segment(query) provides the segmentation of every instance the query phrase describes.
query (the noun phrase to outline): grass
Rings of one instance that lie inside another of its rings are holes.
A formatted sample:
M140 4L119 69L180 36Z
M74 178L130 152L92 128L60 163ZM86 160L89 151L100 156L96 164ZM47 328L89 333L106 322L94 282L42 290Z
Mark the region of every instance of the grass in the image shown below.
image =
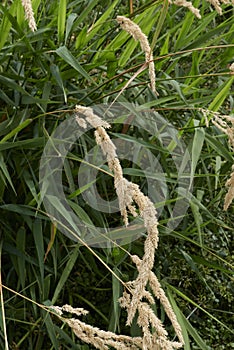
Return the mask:
M130 328L125 326L126 315L117 302L123 291L123 283L135 278L138 273L130 261L126 251L142 256L144 238L115 247L99 248L81 246L64 235L48 217L41 201L39 182L39 164L45 145L53 131L67 119L76 104L92 106L104 103L110 104L144 62L144 54L137 43L125 32L120 30L115 19L117 15L129 15L129 6L122 2L90 1L88 7L85 1L34 1L33 4L38 30L33 34L29 30L19 1L0 5L0 96L0 231L1 279L3 286L1 294L0 349L80 349L84 350L92 348L78 340L72 332L53 315L45 311L44 307L53 304L62 305L66 303L89 310L90 314L83 319L88 323L121 334L136 336L141 332L135 321ZM232 40L234 28L232 7L223 7L223 15L219 16L205 1L200 4L202 19L198 20L187 10L173 6L162 12L162 2L142 1L135 4L132 18L148 36L154 52L158 98L150 91L147 70L143 71L119 96L118 103L130 102L134 109L151 109L148 118L165 120L177 130L177 136L190 152L191 162L190 174L194 177L191 199L179 224L171 230L170 226L174 205L180 197L177 187L181 180L171 154L178 156L175 144L166 141L162 130L159 135L139 124L123 130L124 116L119 114L109 133L119 141L119 148L125 141L139 151L132 159L122 160L125 176L139 185L143 192L147 194L147 179L155 176L151 168L146 175L141 170L145 154L142 149L149 150L153 157L159 160L163 171L167 191L164 199L154 199L159 213L160 246L157 252L154 270L166 292L182 327L186 349L233 349L233 332L234 316L231 307L233 303L233 206L226 212L222 211L226 190L225 183L229 176L233 162L233 154L229 149L227 138L211 124L207 129L200 107L229 115L233 114L233 79L227 66L234 57ZM89 206L82 195L93 184L90 178L81 189L77 184L77 173L85 154L95 146L92 130L83 135L69 152L63 173L63 188L77 216L103 228L122 226L119 213L103 213ZM105 164L99 167L95 183L102 198L109 201L115 197L112 179ZM161 319L172 336L173 331L159 302L154 311ZM161 176L156 184L160 189L164 180ZM92 166L91 159L87 163L88 169ZM91 201L96 199L91 191Z

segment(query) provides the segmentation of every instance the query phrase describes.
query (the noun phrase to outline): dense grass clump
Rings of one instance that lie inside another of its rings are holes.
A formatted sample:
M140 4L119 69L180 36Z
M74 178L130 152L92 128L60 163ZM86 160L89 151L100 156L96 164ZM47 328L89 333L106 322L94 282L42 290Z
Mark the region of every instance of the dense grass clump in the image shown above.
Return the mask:
M233 65L234 49L233 40L234 26L232 5L218 4L216 10L211 3L194 1L192 5L177 6L179 2L143 1L126 3L121 1L44 1L34 0L30 9L30 1L13 1L0 4L0 262L1 307L0 328L0 349L26 349L30 350L65 349L93 349L92 345L75 336L69 325L72 309L65 309L63 323L50 306L67 304L88 310L88 314L80 310L74 317L89 325L124 337L126 343L131 338L141 339L142 331L136 315L126 326L129 308L120 308L119 300L138 277L138 257L143 260L148 235L144 230L144 209L139 207L148 194L152 202L151 213L157 210L157 228L159 239L157 250L151 252L150 271L160 283L181 327L186 349L232 349L234 318L232 307L234 301L233 288L233 150L234 146L233 117ZM97 148L94 132L99 126L93 126L73 141L73 124L63 124L73 119L77 105L91 108L112 126L106 131L116 147L124 179L137 185L142 194L141 200L133 193L134 202L139 205L135 211L123 201L122 216L118 210L114 172L107 160L100 157L101 140ZM46 145L51 142L51 153L62 143L50 136L60 127L69 148L60 173L47 172L51 180L49 188L52 193L61 179L61 191L51 199L51 204L60 216L61 222L54 220L45 203L43 188L39 182L43 168L40 164ZM175 343L175 327L158 298L152 308L154 317L163 323L170 339ZM74 233L71 217L80 219L87 226ZM106 244L96 236L96 227L102 229ZM154 294L150 279L143 281L149 293ZM135 23L130 31L123 20ZM144 302L151 298L146 294L141 297ZM64 235L63 225L71 230ZM110 208L113 202L117 209L112 212ZM68 215L66 202L73 214ZM70 125L71 129L63 129L62 125ZM124 226L129 219L130 229ZM143 218L133 218L140 213Z

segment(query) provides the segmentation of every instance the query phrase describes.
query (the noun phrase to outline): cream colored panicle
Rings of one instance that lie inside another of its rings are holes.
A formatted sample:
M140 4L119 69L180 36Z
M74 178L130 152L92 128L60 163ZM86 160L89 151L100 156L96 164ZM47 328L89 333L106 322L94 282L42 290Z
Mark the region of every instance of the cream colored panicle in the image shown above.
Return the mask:
M234 152L234 118L233 116L225 115L221 115L220 113L202 109L199 110L206 116L211 115L212 117L211 121L215 126L228 136L228 141L231 151ZM229 188L224 201L224 210L226 211L229 207L234 199L234 163L232 166L232 172L230 177L227 181L225 185L225 186Z
M30 28L33 32L38 29L37 28L35 20L33 11L32 6L31 0L20 0L22 1L22 5L24 9L25 15L25 17L28 22Z
M227 0L228 1L224 0L205 0L208 2L215 8L216 12L220 15L222 15L222 8L220 6L223 2L224 4L231 3Z
M228 209L234 198L234 165L232 165L232 172L230 177L227 181L225 185L227 187L229 187L229 189L225 197L224 206L224 210L226 211Z
M122 296L119 300L121 307L126 308L127 312L127 325L131 324L135 315L138 324L142 331L141 337L131 337L123 335L117 335L111 332L107 332L87 324L75 318L67 319L62 318L61 312L66 311L80 315L85 315L85 310L79 308L73 309L70 305L66 305L61 308L53 307L57 315L72 328L77 337L85 342L94 346L98 349L107 350L111 347L118 350L153 350L172 350L182 348L184 343L181 329L174 312L156 276L152 270L154 266L155 251L158 246L158 227L157 212L154 205L149 198L142 193L138 185L131 182L124 178L122 168L116 152L116 147L105 130L110 125L96 115L91 108L80 106L76 106L75 111L75 115L77 123L84 126L88 123L95 128L95 136L97 144L101 147L103 153L107 159L108 165L114 176L114 184L118 198L120 210L126 225L128 224L128 217L129 213L134 216L140 215L142 217L147 233L144 245L144 254L141 259L137 256L131 256L132 261L136 264L138 275L135 280L124 283L125 289ZM168 333L164 327L162 322L157 316L152 307L155 303L154 296L160 300L173 326L179 341L170 341ZM140 33L136 30L134 34L137 39Z
M229 66L230 74L233 75L234 75L234 62Z
M169 0L170 5L171 4L176 4L174 5L185 7L189 9L197 18L201 19L200 11L196 8L193 6L192 2L191 2L184 0ZM216 12L220 15L222 15L222 10L221 5L224 4L228 5L229 4L234 4L234 0L205 0L208 2L213 6Z
M174 4L178 6L184 7L189 9L198 19L201 19L201 17L199 9L195 8L192 3L193 2L191 2L184 0L173 0L175 1L170 1Z
M57 317L59 318L71 328L76 336L83 341L88 344L92 344L96 348L102 350L109 350L111 347L117 350L137 350L142 349L142 341L141 337L133 337L122 335L117 335L112 332L100 330L100 329L87 324L79 320L79 318L67 318L63 317L63 312L68 312L77 316L86 315L89 313L82 308L74 308L69 305L65 305L61 307L55 306L50 306L50 309L54 311Z
M149 75L151 84L151 88L154 93L158 95L155 85L155 68L154 64L152 51L149 44L147 36L143 33L139 26L128 18L127 18L123 16L117 16L117 21L120 25L122 29L129 33L136 41L139 41L142 49L145 53L145 60L149 67Z

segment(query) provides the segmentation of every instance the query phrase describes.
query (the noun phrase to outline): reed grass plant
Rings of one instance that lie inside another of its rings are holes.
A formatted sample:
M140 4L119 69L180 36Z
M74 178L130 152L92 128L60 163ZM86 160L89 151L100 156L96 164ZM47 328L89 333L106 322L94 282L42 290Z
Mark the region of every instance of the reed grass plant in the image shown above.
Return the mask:
M121 1L71 1L15 0L0 4L0 261L0 294L1 298L0 337L0 349L56 350L65 349L177 349L233 349L233 217L234 180L233 163L233 86L234 32L233 1L143 1L126 3ZM55 208L67 221L60 223L49 215L43 202L44 191L39 182L41 158L48 142L57 147L51 135L69 119L74 118L76 126L85 131L67 154L61 173L62 190L75 215L89 227L103 227L105 232L114 227L122 227L113 232L120 240L112 240L108 235L109 245L97 247L84 242L85 232L63 234L62 225L70 220L62 201L55 197L51 199ZM100 211L87 204L85 192L94 205L97 200L91 191L94 183L102 199L110 203L117 195L119 210L113 213ZM91 149L101 149L105 158L104 163L98 166L85 158ZM140 169L146 154L142 150L148 151L150 160L157 159L162 169L156 173L149 168ZM128 109L128 119L121 113L108 123L104 117L114 111L117 102ZM134 153L132 159L121 160L120 155L127 141ZM156 196L151 198L148 178L156 181ZM97 169L95 181L86 176L87 170L81 166ZM77 172L88 179L84 185L78 186ZM189 190L189 200L185 203L182 189L185 184ZM186 152L178 152L176 142L186 145ZM176 138L167 133L166 125L176 132ZM132 232L139 235L137 240L126 239ZM152 131L145 128L144 119L151 123ZM104 114L101 108L104 104L109 106ZM186 167L186 161L190 163L189 171ZM136 119L142 127L136 127Z

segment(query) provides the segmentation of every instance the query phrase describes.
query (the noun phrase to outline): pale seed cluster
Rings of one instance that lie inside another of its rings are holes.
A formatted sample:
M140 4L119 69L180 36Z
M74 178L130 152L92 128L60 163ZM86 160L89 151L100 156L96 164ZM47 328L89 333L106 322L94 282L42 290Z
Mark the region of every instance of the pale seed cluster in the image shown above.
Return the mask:
M121 28L130 34L135 40L140 42L141 48L145 53L145 58L147 65L148 63L150 82L152 91L158 95L156 91L155 82L155 70L152 51L149 44L147 36L143 33L139 26L128 18L127 18L123 16L117 16L116 21L120 24Z
M179 6L188 8L197 18L201 19L201 17L199 9L195 8L192 3L192 2L184 0L169 0L170 3ZM222 10L221 5L224 4L228 5L229 4L234 4L234 0L205 0L208 2L213 6L216 12L220 15L222 15Z
M142 349L142 339L139 337L133 337L122 335L117 335L113 332L100 330L98 327L94 327L87 324L81 321L77 318L65 318L61 315L63 315L64 311L68 312L77 316L85 315L89 312L81 308L73 308L69 305L65 305L61 307L55 306L51 306L50 309L55 312L58 317L71 328L76 336L84 342L88 344L92 344L94 346L98 349L103 350L109 350L109 347L119 350L123 350L127 349L136 350Z
M215 8L216 12L220 15L222 15L222 10L221 5L224 4L234 4L234 0L205 0L208 2Z
M232 117L228 115L221 115L220 113L216 112L209 111L204 109L200 109L200 110L203 114L208 122L208 115L212 115L212 119L211 120L214 125L224 133L228 136L228 140L230 148L231 148L232 152L234 152L234 117ZM227 210L232 202L234 198L234 163L232 166L232 172L230 177L227 181L225 185L229 188L224 201L224 210Z
M147 234L144 246L144 254L141 260L137 255L130 256L138 271L138 275L136 279L125 284L126 289L119 301L121 306L127 310L127 325L131 324L135 315L137 315L137 322L142 330L142 337L132 337L119 335L101 330L96 327L91 326L75 318L67 319L62 317L62 312L67 311L79 315L88 313L84 310L79 308L74 310L70 305L66 305L61 308L57 307L52 307L59 317L71 327L76 335L85 342L93 345L98 349L108 350L110 346L116 349L169 350L178 349L182 347L184 343L181 328L177 320L174 312L156 276L152 271L154 263L155 251L158 246L158 225L156 209L150 199L142 193L137 185L129 181L123 177L123 171L116 153L116 148L105 129L111 126L95 114L90 107L76 106L75 111L76 120L80 127L86 128L89 123L95 130L95 136L97 144L101 147L102 151L106 158L110 169L114 175L114 184L119 201L120 210L126 225L128 225L128 212L135 216L140 215L143 219ZM160 300L168 317L171 322L179 341L172 341L168 339L168 334L161 322L153 311L152 307L155 303L154 297Z
M32 6L31 0L21 0L24 9L25 15L25 17L28 22L28 24L31 30L34 32L37 28L35 20L33 11Z
M195 8L192 3L192 2L184 0L170 0L170 3L174 4L180 7L184 7L189 9L198 19L201 19L201 17L199 9Z

